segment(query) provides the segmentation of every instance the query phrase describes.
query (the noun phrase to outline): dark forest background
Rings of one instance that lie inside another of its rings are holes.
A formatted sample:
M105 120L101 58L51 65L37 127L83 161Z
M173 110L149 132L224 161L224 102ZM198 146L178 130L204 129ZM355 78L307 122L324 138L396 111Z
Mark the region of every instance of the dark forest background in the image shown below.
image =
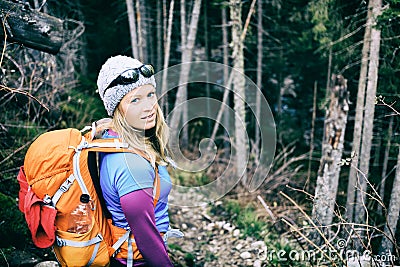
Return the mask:
M332 74L341 75L346 79L349 105L341 159L348 163L354 155L354 131L356 124L371 119L373 123L368 172L363 173L368 179L366 211L368 218L362 220L372 228L366 247L375 253L381 253L385 226L389 225L390 200L399 192L393 189L398 173L400 102L400 0L386 0L379 2L380 12L372 16L375 23L372 28L380 31L378 58L379 63L373 118L366 117L356 121L357 95L359 91L363 47L373 42L365 37L368 14L368 5L376 1L344 0L257 0L253 10L251 0L236 2L240 7L242 26L251 10L251 17L243 44L244 74L256 83L258 77L262 82L260 89L267 100L274 117L276 129L276 158L267 177L255 194L250 194L240 184L224 199L228 203L237 202L242 209L249 212L245 207L257 203L256 195L262 196L277 216L291 218L298 226L298 232L302 232L301 220L309 220L299 211L287 213L287 207L294 204L284 195L288 195L313 218L314 196L322 158L326 115L330 101L330 81ZM28 234L22 216L16 208L18 189L16 177L30 143L43 132L68 127L80 128L106 116L105 110L96 90L97 75L106 58L119 54L133 56L131 33L128 21L127 1L81 0L56 1L48 0L39 11L63 20L64 38L60 51L54 55L36 50L4 39L1 64L0 117L0 206L0 246L5 252L30 247ZM182 63L181 14L184 5L186 13L186 28L188 33L195 1L174 2L171 37L167 40L167 20L171 1L154 0L150 1L136 0L134 4L137 23L141 23L144 41L142 61L153 64L158 72L164 68L165 46L170 41L169 66ZM236 58L232 56L233 42L232 1L202 1L191 61L202 60L223 63L227 58L229 66L234 66ZM334 223L354 223L353 218L345 218L350 168L355 167L342 162L336 193ZM189 141L184 148L186 155L196 151L199 140L211 134L213 123L202 120L189 124ZM221 164L211 171L195 176L179 174L176 183L191 184L205 183L216 178L214 174L226 165ZM195 84L188 86L188 99L201 95L222 99L221 89L211 86ZM393 231L391 252L399 257L399 229L397 225L398 209L394 209L396 221ZM248 119L247 130L254 142L255 127L254 122ZM39 8L43 2L23 0L32 8ZM256 76L260 59L259 46L262 54L261 77ZM168 97L169 106L175 105L175 90ZM259 13L258 1L262 1L261 24ZM224 8L228 18L224 22L222 14ZM373 80L372 76L364 78L365 83ZM224 43L224 27L228 38ZM268 218L260 217L267 223L271 223ZM261 44L258 34L261 30ZM234 105L232 95L230 105ZM378 195L383 206L379 204ZM226 205L228 211L231 204Z

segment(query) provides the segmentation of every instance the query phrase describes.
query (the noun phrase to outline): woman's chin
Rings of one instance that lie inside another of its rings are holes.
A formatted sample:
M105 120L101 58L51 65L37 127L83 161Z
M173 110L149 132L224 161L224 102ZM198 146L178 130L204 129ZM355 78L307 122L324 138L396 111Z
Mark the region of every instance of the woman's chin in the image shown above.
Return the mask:
M144 130L149 130L155 127L155 123L148 123L142 127L140 128Z

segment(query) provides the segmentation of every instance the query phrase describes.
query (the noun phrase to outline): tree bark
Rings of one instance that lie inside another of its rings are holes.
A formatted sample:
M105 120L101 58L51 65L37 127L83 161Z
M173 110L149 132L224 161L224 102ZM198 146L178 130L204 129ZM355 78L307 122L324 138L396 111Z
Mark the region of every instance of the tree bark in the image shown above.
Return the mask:
M313 102L312 122L311 123L310 142L310 148L308 161L308 165L307 178L306 183L304 187L308 189L309 189L309 183L311 176L311 172L312 158L314 150L314 137L315 125L317 106L317 94L318 84L316 80L314 83Z
M0 31L0 40L10 42L15 42L37 50L53 54L57 54L65 40L63 40L64 29L63 24L63 20L38 11L30 8L27 4L14 3L7 1L0 1L0 23L5 26Z
M146 61L144 49L145 38L144 35L145 35L144 31L145 27L143 27L142 11L142 6L140 2L140 0L136 0L136 9L137 29L137 36L138 46L139 60L144 61Z
M368 67L368 77L365 107L361 151L359 161L359 169L361 173L365 175L365 180L362 176L358 181L360 190L356 192L355 219L355 223L368 224L368 219L365 218L366 210L366 201L367 181L368 177L370 156L373 134L373 124L375 108L376 94L377 84L378 78L379 56L381 33L380 29L372 27L371 32L371 36L370 59ZM378 17L381 12L381 7L382 3L381 0L371 0L373 3L373 8L372 12L375 19ZM368 229L359 233L361 237L366 233L368 234Z
M223 78L224 84L228 83L229 76L229 72L228 68L229 64L229 56L228 45L229 47L228 38L228 34L227 27L228 23L227 20L226 7L222 5L221 9L222 27L222 37L223 59L224 68L223 73ZM230 123L229 114L225 112L223 118L225 127L230 130ZM230 146L229 142L225 140L224 144L225 156L228 158L230 154L229 150ZM225 99L225 104L230 107L229 94L230 90L225 89L224 93ZM227 132L225 132L225 137L228 141L229 137L229 136Z
M186 41L187 36L186 31L187 26L186 21L186 13L185 0L181 0L180 8L181 22L181 59L182 63L188 62L187 61L186 57L188 52L189 54L188 47L186 46L187 40ZM187 99L187 86L186 84L178 88L183 87L182 90L182 98L183 102L182 119L183 123L187 122L187 118L188 114L187 105L184 103ZM186 147L188 143L188 124L186 124L182 130L182 135L181 139L182 145ZM181 67L184 68L184 66Z
M161 106L164 110L164 114L168 114L169 109L167 93L167 81L169 61L170 54L171 38L172 30L173 16L174 4L174 0L172 0L170 4L169 14L168 19L168 28L166 32L165 40L164 55L164 63L162 80L161 101Z
M156 70L159 70L163 64L162 61L163 56L162 55L162 43L163 29L164 29L161 23L162 21L162 5L161 0L157 0L157 37L156 60L155 58L156 66Z
M129 25L131 41L132 53L134 58L139 59L138 43L137 39L136 20L135 16L133 0L126 0L127 10Z
M393 132L393 117L394 119L393 115L390 119L388 129L387 141L386 143L383 161L382 171L380 187L379 194L383 202L385 195L385 188L387 172L387 168L389 157L391 145L391 140ZM378 204L378 214L382 213L382 206Z
M347 81L340 75L333 75L331 83L329 108L326 112L324 127L324 137L322 145L322 154L316 185L314 202L313 206L312 217L317 226L326 226L332 223L334 211L339 178L345 131L349 106L348 100ZM318 245L320 243L318 235L315 235L314 238Z
M352 160L352 165L358 167L359 157L360 153L361 139L363 123L364 113L365 91L366 86L369 57L371 37L372 13L372 6L373 0L370 0L368 6L367 20L365 29L362 52L361 66L359 78L356 108L355 121L353 135L353 141L352 150L355 155ZM356 168L350 168L347 193L346 210L346 215L347 219L351 222L353 221L355 198L356 194L357 174Z
M219 124L218 122L220 122L225 109L225 106L228 105L229 96L230 90L227 89L224 91L222 103L217 115L216 122L214 125L210 139L215 140ZM233 81L234 73L232 70L226 81L224 80L225 84L224 85L225 88L230 88ZM253 0L253 2L250 9L248 14L248 18L245 22L250 21L251 16L254 10L255 0ZM245 25L245 29L239 39L243 42L246 36L247 30L246 30L250 23L246 23ZM226 67L228 63L228 58L226 58ZM227 74L228 73L228 69L226 68L225 70ZM212 147L208 147L209 150ZM227 23L223 24L226 25ZM227 49L226 52L228 51ZM211 141L210 144L211 146Z
M245 84L244 75L234 75L232 82L234 95L235 125L235 133L236 165L236 175L241 178L242 185L247 186L247 174L246 170L247 164L247 157L246 159L247 152L246 136L245 99ZM242 14L242 1L238 0L230 0L230 15L232 26L232 50L233 68L238 72L244 74L244 67L243 44L244 41L241 37L243 33L242 20L241 18Z
M258 90L256 96L256 118L261 118L260 114L261 110L260 104L261 102L262 80L263 53L263 34L262 13L263 11L262 0L258 0L258 6L257 11L258 17L258 21L257 28L258 26L257 39L257 86ZM260 142L260 128L256 120L255 127L255 140L256 154L257 152L256 158L258 158L258 154Z
M198 25L199 16L200 14L201 0L195 0L192 12L191 20L189 30L185 44L186 44L185 50L182 54L182 65L180 75L179 83L180 85L177 92L176 97L175 103L174 107L179 107L177 106L182 105L182 112L179 110L173 113L171 118L170 125L172 133L172 136L177 136L176 131L178 130L181 119L182 113L185 109L187 96L187 83L189 78L190 66L190 62L192 58L192 55L195 42ZM185 123L185 121L182 122Z
M391 197L387 217L387 222L384 229L384 237L383 237L380 250L381 254L391 252L393 245L394 240L395 242L395 234L399 216L400 210L400 193L399 195L400 189L400 146L399 149L397 161L395 178L393 183Z

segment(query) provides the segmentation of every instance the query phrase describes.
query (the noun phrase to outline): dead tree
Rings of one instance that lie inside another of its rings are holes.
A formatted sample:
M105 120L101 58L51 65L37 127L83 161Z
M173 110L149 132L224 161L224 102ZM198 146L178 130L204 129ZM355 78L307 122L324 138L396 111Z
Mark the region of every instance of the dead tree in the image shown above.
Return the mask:
M322 154L319 167L313 208L312 217L316 225L322 227L330 225L333 221L333 217L337 192L343 147L345 131L349 106L349 94L347 90L347 81L342 75L333 75L330 88L330 102L329 107L326 112L324 127L324 134L322 148ZM319 238L314 236L317 242Z
M0 19L3 27L0 31L0 37L2 41L15 42L30 48L53 54L57 54L62 46L64 40L63 35L64 31L63 20L40 12L32 8L27 4L19 3L15 3L7 1L0 1Z
M396 229L399 217L400 207L400 197L399 193L400 187L400 146L397 159L396 172L395 177L393 183L391 196L388 210L387 215L387 222L384 228L384 234L381 245L380 252L382 254L391 252L394 243L395 244L394 255L399 252L399 247L397 244L395 236Z

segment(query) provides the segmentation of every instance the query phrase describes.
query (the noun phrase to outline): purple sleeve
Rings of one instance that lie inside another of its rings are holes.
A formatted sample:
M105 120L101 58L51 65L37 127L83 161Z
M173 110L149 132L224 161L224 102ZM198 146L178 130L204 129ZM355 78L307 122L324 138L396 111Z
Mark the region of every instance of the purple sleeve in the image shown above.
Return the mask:
M152 188L143 189L134 191L125 195L120 198L121 204L123 210L129 225L133 232L137 246L149 266L155 266L160 267L169 266L173 266L168 256L165 245L155 225L154 204L153 206Z

